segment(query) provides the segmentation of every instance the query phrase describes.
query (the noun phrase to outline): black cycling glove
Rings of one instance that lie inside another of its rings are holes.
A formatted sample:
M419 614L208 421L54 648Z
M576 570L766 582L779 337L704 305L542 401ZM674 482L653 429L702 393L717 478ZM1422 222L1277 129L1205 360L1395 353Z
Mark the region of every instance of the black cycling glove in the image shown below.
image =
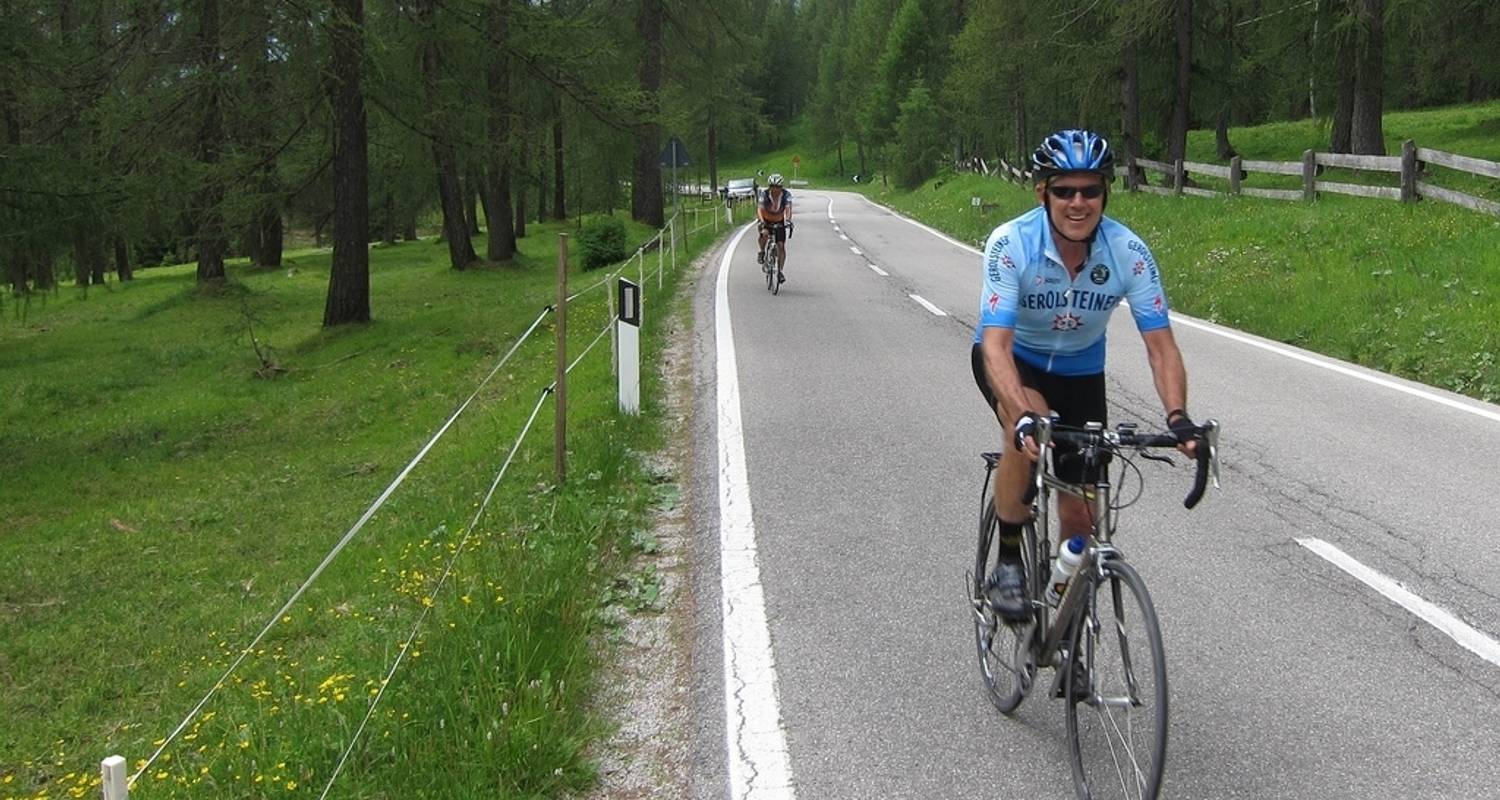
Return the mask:
M1024 441L1026 437L1034 435L1039 418L1037 414L1028 411L1022 414L1015 423L1013 444L1018 451L1025 450Z
M1180 445L1192 440L1197 432L1197 426L1191 419L1184 410L1179 410L1172 411L1167 421L1169 430L1174 434Z

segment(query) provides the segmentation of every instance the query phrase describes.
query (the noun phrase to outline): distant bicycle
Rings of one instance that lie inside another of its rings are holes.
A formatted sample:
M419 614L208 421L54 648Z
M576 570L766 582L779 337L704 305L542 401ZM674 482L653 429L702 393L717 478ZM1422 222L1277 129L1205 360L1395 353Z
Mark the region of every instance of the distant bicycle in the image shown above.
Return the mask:
M761 265L766 278L767 289L774 295L779 293L779 286L783 279L781 273L785 261L784 244L777 241L778 229L786 229L786 235L791 236L791 225L785 222L770 223L765 226L769 234L761 254Z
M1156 613L1144 583L1113 541L1119 511L1136 502L1116 503L1103 468L1097 482L1072 484L1053 476L1046 455L1038 461L1030 497L1033 515L1023 529L1022 556L1031 615L1017 624L999 619L985 597L985 578L994 569L999 527L992 496L993 473L1002 454L982 453L986 466L974 573L968 581L980 671L991 701L1003 714L1011 714L1031 690L1038 667L1053 667L1052 695L1064 699L1075 791L1082 800L1115 797L1149 800L1157 797L1163 773L1168 721L1168 692L1164 648ZM1112 432L1093 422L1082 429L1066 428L1042 418L1036 438L1045 455L1049 442L1073 443L1088 475L1114 457L1141 479L1140 471L1127 455L1172 463L1168 457L1147 452L1151 448L1175 448L1180 442L1172 433L1142 434L1131 424L1121 424ZM1048 529L1049 500L1053 491L1068 493L1090 503L1093 529L1085 540L1079 564L1054 607L1047 600L1053 560ZM1197 460L1194 484L1183 503L1191 510L1202 498L1210 471L1217 489L1219 423L1211 420L1193 430Z

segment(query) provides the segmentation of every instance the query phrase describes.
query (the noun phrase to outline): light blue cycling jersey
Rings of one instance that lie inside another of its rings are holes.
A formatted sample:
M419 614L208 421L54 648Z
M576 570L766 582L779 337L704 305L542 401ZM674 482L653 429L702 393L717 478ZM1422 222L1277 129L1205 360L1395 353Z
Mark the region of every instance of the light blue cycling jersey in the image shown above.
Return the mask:
M979 343L984 326L1014 329L1014 354L1025 362L1048 373L1069 376L1097 374L1104 370L1106 324L1113 309L1124 299L1128 300L1138 331L1144 332L1169 327L1168 308L1155 259L1142 240L1123 224L1102 216L1089 256L1077 278L1072 280L1058 253L1043 206L995 228L986 244L983 256L985 274L974 341Z

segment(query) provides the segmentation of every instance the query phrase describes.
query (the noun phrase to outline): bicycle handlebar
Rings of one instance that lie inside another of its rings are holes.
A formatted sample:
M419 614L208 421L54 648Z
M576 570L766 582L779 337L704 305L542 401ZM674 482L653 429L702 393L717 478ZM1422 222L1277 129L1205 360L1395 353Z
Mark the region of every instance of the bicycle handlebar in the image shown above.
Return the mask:
M1060 428L1048 418L1040 418L1037 427L1037 442L1044 447L1048 441L1066 442L1084 448L1101 448L1114 452L1129 448L1140 450L1152 448L1175 448L1180 444L1177 435L1168 433L1137 433L1133 423L1121 423L1112 431L1106 431L1101 427L1094 429ZM1215 488L1219 488L1217 452L1219 423L1211 419L1193 429L1190 440L1198 443L1195 453L1196 466L1193 486L1184 500L1184 507L1191 510L1200 502L1205 492L1211 469Z

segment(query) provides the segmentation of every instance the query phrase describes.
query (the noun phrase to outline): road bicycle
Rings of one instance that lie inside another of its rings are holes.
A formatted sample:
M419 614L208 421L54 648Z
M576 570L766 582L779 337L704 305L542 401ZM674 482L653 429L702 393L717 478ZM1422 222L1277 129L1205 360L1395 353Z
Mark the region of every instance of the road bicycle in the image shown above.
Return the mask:
M790 237L790 224L783 222L777 222L766 225L767 237L762 251L761 266L766 278L767 289L774 295L779 293L779 286L782 281L781 272L784 265L784 245L777 242L776 235L779 229L787 228L787 236Z
M1120 511L1139 500L1140 491L1128 502L1116 502L1106 468L1110 460L1118 459L1122 484L1131 470L1144 488L1144 477L1129 455L1172 464L1172 459L1149 451L1154 448L1175 448L1179 442L1173 433L1139 434L1129 422L1107 432L1099 422L1073 429L1042 418L1034 435L1044 454L1053 443L1073 444L1078 452L1062 456L1082 460L1086 475L1099 475L1096 481L1073 484L1055 477L1046 457L1039 459L1025 501L1031 503L1032 517L1023 527L1022 557L1030 612L1022 622L1007 622L998 617L985 596L985 584L997 561L998 521L992 496L993 475L1002 454L982 453L986 465L975 567L967 583L974 616L976 646L982 678L991 701L1003 714L1012 714L1032 688L1038 667L1053 667L1052 695L1063 698L1075 789L1080 799L1119 797L1146 800L1157 796L1162 778L1167 737L1168 693L1164 648L1156 613L1145 585L1113 540ZM1047 515L1053 491L1079 497L1090 505L1092 524L1079 565L1054 607L1045 599L1053 565ZM1219 424L1212 419L1191 433L1197 444L1195 481L1183 504L1191 510L1202 499L1210 473L1217 489Z

